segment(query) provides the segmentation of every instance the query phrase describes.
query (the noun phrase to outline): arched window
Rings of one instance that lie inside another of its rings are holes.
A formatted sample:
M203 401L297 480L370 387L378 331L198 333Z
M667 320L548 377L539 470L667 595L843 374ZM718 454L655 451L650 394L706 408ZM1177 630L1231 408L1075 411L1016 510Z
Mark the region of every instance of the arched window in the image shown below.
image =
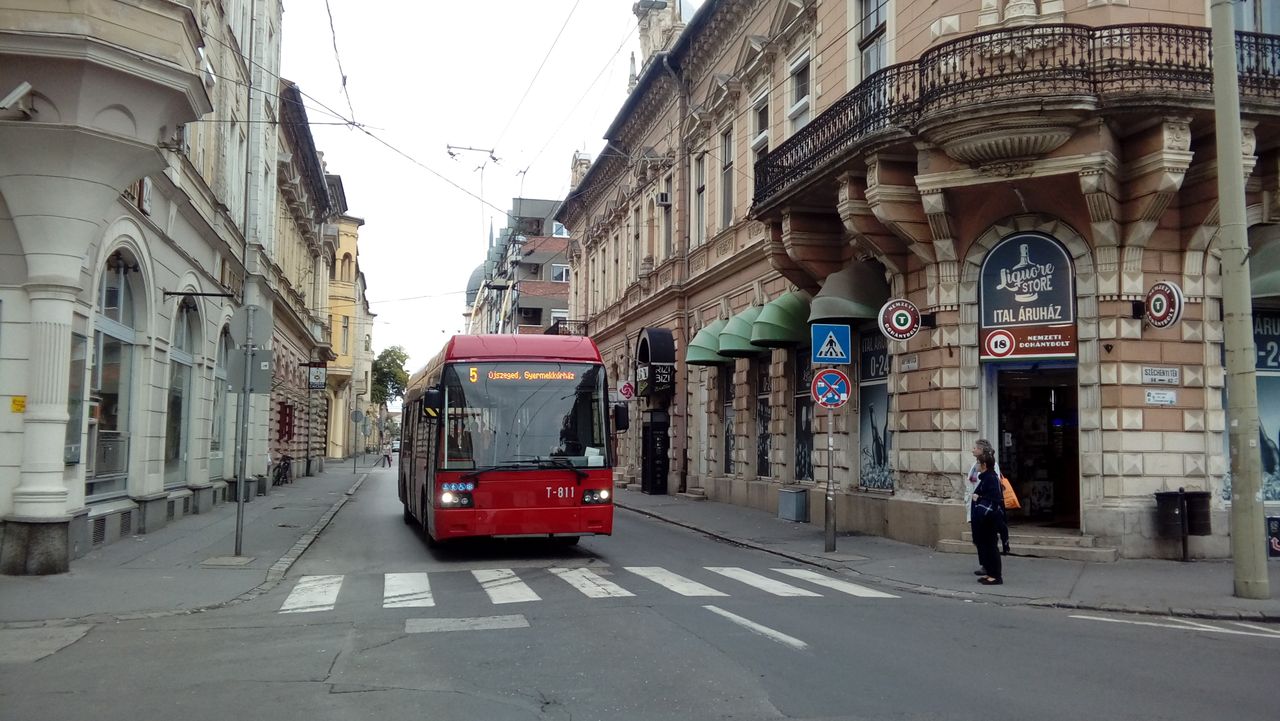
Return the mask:
M330 280L336 280L338 270L335 252L331 251L328 255L329 276Z
M182 487L187 481L188 435L187 431L193 398L192 389L193 369L199 336L198 317L198 306L193 296L184 296L177 307L169 353L170 359L170 378L166 409L165 455L165 488Z
M91 381L88 443L92 451L86 473L86 498L92 502L126 494L129 462L135 345L137 341L136 319L139 315L135 299L141 297L139 265L135 257L122 248L110 255L104 264L95 306L93 357Z
M345 282L354 282L354 264L352 255L348 253L343 255L341 273L341 280Z

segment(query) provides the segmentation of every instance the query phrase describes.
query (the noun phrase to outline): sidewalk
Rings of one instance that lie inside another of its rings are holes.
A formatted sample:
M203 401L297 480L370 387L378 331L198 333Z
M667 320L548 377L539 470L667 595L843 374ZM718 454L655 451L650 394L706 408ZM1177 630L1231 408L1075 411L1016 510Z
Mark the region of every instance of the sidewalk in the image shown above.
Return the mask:
M944 553L875 536L839 535L834 553L825 553L823 526L781 520L766 512L713 501L621 490L614 496L616 506L735 543L834 571L849 571L901 591L949 597L979 599L993 603L1049 606L1076 609L1233 620L1280 621L1280 560L1268 563L1272 600L1259 601L1233 597L1233 565L1227 561L1120 560L1113 563L1090 563L1057 559L1004 556L1004 585L987 587L976 583L977 554Z
M131 536L93 550L72 562L69 573L47 576L0 576L0 624L11 627L47 625L63 621L97 622L166 616L223 606L258 596L273 587L370 474L379 472L368 463L360 464L358 475L353 473L351 460L326 463L327 472L297 479L291 484L272 487L266 496L257 496L245 504L240 558L234 556L237 503L220 503L209 513L182 517L151 534Z

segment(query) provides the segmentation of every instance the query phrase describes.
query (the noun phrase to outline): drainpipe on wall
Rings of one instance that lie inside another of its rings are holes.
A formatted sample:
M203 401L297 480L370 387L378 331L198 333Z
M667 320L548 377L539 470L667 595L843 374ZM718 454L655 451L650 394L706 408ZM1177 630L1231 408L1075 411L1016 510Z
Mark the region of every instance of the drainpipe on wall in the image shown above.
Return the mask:
M659 53L663 67L677 87L679 120L676 132L677 144L677 180L674 195L681 200L676 205L674 250L679 261L677 265L680 271L679 280L682 286L689 277L688 242L689 234L687 194L689 189L689 155L684 133L689 110L688 90L683 78L671 64L669 51ZM682 493L687 491L689 460L688 455L688 425L690 392L687 374L688 368L683 359L676 355L677 377L685 378L685 391L681 399L682 411L675 418L677 446L680 458L678 491ZM677 316L680 320L680 329L678 337L678 348L685 349L692 334L688 332L687 300L683 290L677 296Z

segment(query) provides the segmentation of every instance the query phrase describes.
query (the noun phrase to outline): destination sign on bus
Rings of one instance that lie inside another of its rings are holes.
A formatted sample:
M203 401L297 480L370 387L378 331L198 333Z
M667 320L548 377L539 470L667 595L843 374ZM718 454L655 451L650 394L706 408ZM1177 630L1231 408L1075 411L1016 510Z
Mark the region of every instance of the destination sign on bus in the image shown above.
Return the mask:
M577 381L577 371L555 370L526 370L520 371L488 370L487 379L491 381L543 381L554 380ZM474 372L470 376L475 379Z

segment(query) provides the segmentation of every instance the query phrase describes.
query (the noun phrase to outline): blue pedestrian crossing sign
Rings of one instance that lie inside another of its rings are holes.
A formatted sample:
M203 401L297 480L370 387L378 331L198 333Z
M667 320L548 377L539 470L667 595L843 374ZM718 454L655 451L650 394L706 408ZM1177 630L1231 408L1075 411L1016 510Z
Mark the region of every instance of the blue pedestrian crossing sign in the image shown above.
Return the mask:
M811 344L812 354L811 363L815 365L829 365L848 364L852 363L851 326L844 324L811 324Z
M848 400L850 393L850 380L844 372L836 369L825 369L815 373L811 388L812 396L815 402L821 407L831 409L841 408Z

